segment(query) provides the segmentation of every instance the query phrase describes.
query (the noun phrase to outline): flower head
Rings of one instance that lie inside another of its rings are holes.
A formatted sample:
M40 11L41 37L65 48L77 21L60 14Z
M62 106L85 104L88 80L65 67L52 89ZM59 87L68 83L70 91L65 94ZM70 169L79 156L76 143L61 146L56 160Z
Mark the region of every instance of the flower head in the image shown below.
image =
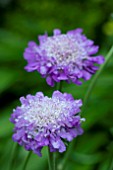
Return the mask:
M21 106L17 107L13 112L11 116L10 121L15 125L14 129L13 140L17 142L21 145L25 147L26 150L32 150L41 157L41 150L44 146L48 146L49 147L51 152L59 151L60 152L64 152L66 149L66 147L63 140L70 141L78 135L82 135L83 131L81 127L81 121L85 119L81 118L78 114L80 112L80 108L82 105L82 101L80 100L74 100L74 99L71 94L64 93L63 95L60 91L55 91L52 96L51 98L44 96L42 92L38 92L35 96L29 95L28 94L26 98L22 97L20 98L21 104Z
M78 29L71 31L69 31L65 34L61 34L61 32L58 28L54 30L54 35L49 37L48 36L47 34L38 37L39 41L39 45L38 45L34 42L29 42L28 46L25 50L24 54L24 58L27 60L28 64L25 68L28 72L36 70L43 76L41 77L45 77L47 82L50 86L54 86L55 82L59 82L63 80L67 81L68 83L72 82L78 85L82 83L79 79L89 80L92 74L93 74L98 70L98 66L95 66L95 62L97 64L101 64L104 62L104 58L101 56L91 56L98 52L98 46L95 46L92 40L87 39L85 35L82 34L82 29L78 28Z

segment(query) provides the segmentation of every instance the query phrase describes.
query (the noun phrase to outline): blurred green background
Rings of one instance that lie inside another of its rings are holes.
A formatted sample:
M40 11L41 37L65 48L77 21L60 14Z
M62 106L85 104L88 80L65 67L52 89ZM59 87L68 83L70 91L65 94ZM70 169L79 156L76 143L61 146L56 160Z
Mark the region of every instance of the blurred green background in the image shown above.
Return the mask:
M23 52L26 47L29 40L37 41L37 35L42 34L46 31L51 35L54 28L60 28L64 32L80 27L84 29L84 32L88 38L93 39L100 47L99 53L105 56L113 44L113 1L99 0L33 0L0 0L0 170L7 170L11 154L13 142L11 138L13 126L9 121L10 114L12 113L13 108L20 104L18 100L20 96L25 96L28 94L34 94L38 91L43 91L45 95L51 95L54 88L49 87L37 72L27 73L24 69L26 62L23 58ZM81 117L86 117L86 122L83 123L83 127L85 131L84 135L81 136L76 139L76 144L69 158L66 168L66 170L113 170L112 162L113 164L113 55L104 70L101 74L91 95L86 108ZM29 170L43 170L48 169L47 160L46 149L44 149L42 159L33 153L27 168ZM75 98L83 98L91 81L84 82L82 86L77 86L73 84L68 85L65 82L63 86L63 91L70 93L72 93ZM21 147L19 147L15 155L15 160L13 160L14 166L14 170L21 170L23 162L27 154L27 152Z

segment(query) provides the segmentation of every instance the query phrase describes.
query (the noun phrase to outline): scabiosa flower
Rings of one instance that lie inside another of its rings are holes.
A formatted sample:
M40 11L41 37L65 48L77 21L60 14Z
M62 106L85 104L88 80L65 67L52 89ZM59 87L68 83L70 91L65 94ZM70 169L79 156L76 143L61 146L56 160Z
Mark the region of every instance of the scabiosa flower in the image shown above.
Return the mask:
M74 100L74 99L71 94L64 93L63 95L60 91L55 91L52 96L51 98L44 96L42 92L38 92L35 96L29 95L28 94L26 98L22 97L20 99L22 105L16 108L11 116L10 121L15 125L14 129L13 140L21 145L25 147L26 150L32 150L41 157L41 150L44 146L48 146L50 148L50 152L54 152L56 151L63 152L66 150L65 141L70 141L78 135L82 135L83 131L81 127L81 123L84 119L79 116L80 108L82 105L82 101L80 100Z
M54 35L49 37L48 36L47 34L38 37L39 41L39 45L38 45L34 42L30 42L28 43L28 47L25 49L24 56L28 63L25 69L30 72L35 70L39 72L42 76L42 77L46 78L47 83L51 86L54 86L55 82L59 82L63 80L67 81L68 83L72 82L78 85L83 84L80 80L81 78L85 80L89 80L92 74L94 74L99 68L94 64L101 64L104 62L104 58L101 56L93 56L94 54L98 52L98 46L95 46L93 41L86 38L86 36L82 34L82 29L79 28L72 31L69 31L65 34L61 34L61 32L58 28L53 31Z

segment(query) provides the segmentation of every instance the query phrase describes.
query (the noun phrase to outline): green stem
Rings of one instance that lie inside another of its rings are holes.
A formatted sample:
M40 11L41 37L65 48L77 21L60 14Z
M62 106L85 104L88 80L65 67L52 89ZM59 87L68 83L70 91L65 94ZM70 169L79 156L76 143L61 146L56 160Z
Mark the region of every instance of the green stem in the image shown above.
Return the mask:
M108 170L113 170L113 158L111 162L110 169Z
M48 158L49 170L56 170L56 157L55 153L49 151L49 147L48 149Z
M26 170L27 165L32 152L33 151L29 151L29 152L25 160L22 170Z
M17 143L13 143L11 154L9 161L9 165L8 169L11 170L13 169L13 164L14 158L15 158L17 153L16 153L18 145Z
M59 91L62 92L62 87L63 81L60 81L59 86Z
M109 54L107 54L105 59L106 59L103 65L101 65L100 69L99 69L93 78L89 86L84 98L84 109L88 101L91 94L92 90L94 87L96 83L99 76L104 68L108 62L110 58L113 54L113 46L112 46L108 53Z
M66 166L66 164L73 150L75 143L75 139L69 144L68 149L65 154L64 157L63 161L61 163L58 168L58 170L65 170Z

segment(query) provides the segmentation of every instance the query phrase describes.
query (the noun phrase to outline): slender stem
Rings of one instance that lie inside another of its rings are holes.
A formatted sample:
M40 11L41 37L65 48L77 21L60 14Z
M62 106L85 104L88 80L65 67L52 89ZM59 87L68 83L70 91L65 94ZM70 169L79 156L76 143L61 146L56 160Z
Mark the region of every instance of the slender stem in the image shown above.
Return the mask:
M89 86L84 98L84 109L88 101L93 88L94 88L95 85L100 74L108 62L110 58L113 54L113 45L106 56L106 60L103 65L102 64L100 68L93 78Z
M8 169L11 170L13 169L13 161L16 156L14 156L18 153L16 153L18 145L17 143L13 143L11 154L10 158L9 159L9 165Z
M64 158L60 165L59 166L58 170L64 170L66 168L66 164L73 150L75 143L75 139L69 144L68 149L65 154L64 157Z
M29 151L29 152L25 160L22 170L26 170L27 165L32 152L33 151Z
M111 162L110 169L108 170L113 170L113 158Z
M53 169L56 170L56 153L53 153Z
M48 150L48 158L49 170L52 170L52 156L49 150L49 147Z
M49 151L49 147L48 149L48 158L49 170L56 170L56 157L55 153Z
M59 86L59 91L62 92L62 87L63 81L60 81Z

